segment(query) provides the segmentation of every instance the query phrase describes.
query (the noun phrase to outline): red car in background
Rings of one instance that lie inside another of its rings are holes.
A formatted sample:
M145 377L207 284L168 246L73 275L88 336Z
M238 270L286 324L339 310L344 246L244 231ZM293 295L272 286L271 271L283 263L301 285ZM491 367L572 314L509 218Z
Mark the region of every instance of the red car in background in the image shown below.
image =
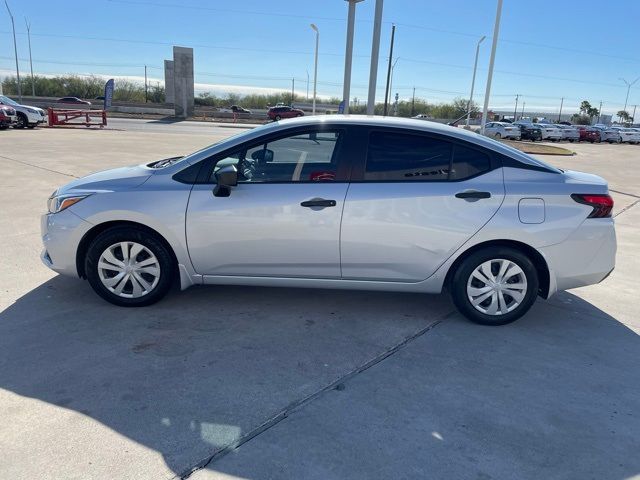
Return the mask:
M304 116L304 112L302 110L298 109L288 106L276 106L269 109L267 113L268 117L272 120L278 121L285 118L293 118L301 116Z
M17 120L17 112L13 107L4 105L0 105L0 129L5 129L15 124Z
M91 104L90 102L83 100L80 99L76 97L63 97L57 100L58 103L72 104L81 105L86 105L90 106Z
M600 143L601 139L600 132L599 130L593 127L587 126L576 126L579 131L579 142L583 141L587 141L593 143L595 142Z

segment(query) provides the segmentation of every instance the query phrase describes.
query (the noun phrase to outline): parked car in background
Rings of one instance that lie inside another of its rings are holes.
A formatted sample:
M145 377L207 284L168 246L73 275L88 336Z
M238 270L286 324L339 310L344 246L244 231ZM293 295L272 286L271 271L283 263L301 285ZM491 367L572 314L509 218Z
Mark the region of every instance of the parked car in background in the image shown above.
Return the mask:
M16 111L13 107L5 105L0 105L0 129L5 129L15 124L17 119Z
M17 128L34 128L38 125L45 122L47 117L45 111L40 108L32 106L22 105L18 103L6 96L0 94L0 105L4 105L12 107L16 112L16 121L14 127Z
M278 121L282 119L299 117L304 116L304 112L300 109L296 109L290 106L276 106L270 108L267 113L268 116L271 120Z
M553 124L541 123L535 123L533 124L541 129L542 137L543 140L547 140L556 141L561 140L563 136L561 129Z
M430 119L434 118L427 114L418 114L412 117L410 117L414 119L427 120L432 120Z
M521 137L521 131L519 127L505 122L490 122L485 124L485 134L486 136L498 139L514 139L519 140Z
M562 136L562 140L566 140L570 142L579 141L580 135L579 130L573 126L569 126L562 124L555 124L555 126L561 130Z
M640 143L640 133L631 128L619 127L615 126L610 128L619 133L621 138L621 142L626 143L635 144Z
M238 114L249 114L253 113L249 110L237 105L232 105L229 107L232 112Z
M540 128L532 124L520 123L513 123L520 129L521 135L521 140L525 140L538 141L542 140L542 133Z
M592 143L599 143L601 140L600 130L594 127L589 126L579 125L577 127L579 131L579 142L586 141Z
M622 143L622 138L621 133L617 130L607 126L599 124L592 126L600 131L600 142L617 143Z
M525 314L539 297L548 298L557 291L599 283L611 273L615 264L616 242L611 199L606 181L595 175L558 169L500 142L460 129L430 122L384 117L323 115L266 124L222 141L187 156L95 173L58 188L48 200L48 213L41 218L42 263L61 274L85 278L100 297L118 306L139 307L158 302L177 281L183 289L195 284L384 290L414 292L418 294L450 292L459 311L472 321L492 326L511 322Z
M63 97L57 100L58 103L68 104L83 105L91 106L91 102L87 101L80 99L76 97Z

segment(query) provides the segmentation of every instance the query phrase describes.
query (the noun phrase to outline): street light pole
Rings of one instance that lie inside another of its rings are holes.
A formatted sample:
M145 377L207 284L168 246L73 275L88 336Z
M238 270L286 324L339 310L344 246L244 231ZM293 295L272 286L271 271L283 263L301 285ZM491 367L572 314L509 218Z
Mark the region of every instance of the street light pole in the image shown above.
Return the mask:
M619 78L627 85L627 92L624 106L623 111L627 112L626 111L628 100L629 95L631 86L633 86L639 79L640 81L640 76L633 81L634 82L629 82L623 78Z
M145 103L148 103L148 90L147 71L147 67L145 64L144 69L144 74L145 82L144 80L145 90Z
M391 68L391 75L390 77L388 89L389 98L393 98L393 93L392 89L393 79L395 67L400 57L397 57L393 64ZM386 100L385 102L385 109L386 107ZM385 111L385 116L386 114L386 109Z
M467 114L465 126L469 127L471 108L474 91L475 82L479 53L480 45L486 38L486 36L482 36L477 43L476 50L472 80L470 96L467 108Z
M560 123L561 119L563 104L564 97L561 98L561 103L558 118L558 123Z
M306 73L307 77L306 88L306 101L308 101L309 97L309 73L307 68Z
M514 123L517 119L517 108L519 96L519 94L516 94L516 98L514 112Z
M22 95L20 78L19 69L16 38L14 18L6 0L5 1L5 5L10 16L11 21L13 30L14 50L16 68L17 88L18 92L19 102L22 103Z
M30 22L29 24L27 20L25 17L25 22L28 34L28 42L29 52L30 68L31 78L32 92L32 96L35 97L35 83L33 71L32 56L31 46L30 35Z
M310 24L311 28L315 31L316 35L315 47L314 64L314 73L313 92L312 115L315 115L316 111L316 97L317 89L316 91L317 83L318 57L319 37L319 30L315 24Z
M374 115L375 111L375 99L377 79L379 54L380 41L383 6L383 0L376 0L373 33L370 70L369 85L367 108L367 115Z
M490 95L493 71L495 59L495 55L499 33L500 22L503 0L498 0L497 5L496 17L495 22L492 42L492 46L490 58L489 69L486 88L484 102L483 112L480 132L484 134L487 119L489 99Z

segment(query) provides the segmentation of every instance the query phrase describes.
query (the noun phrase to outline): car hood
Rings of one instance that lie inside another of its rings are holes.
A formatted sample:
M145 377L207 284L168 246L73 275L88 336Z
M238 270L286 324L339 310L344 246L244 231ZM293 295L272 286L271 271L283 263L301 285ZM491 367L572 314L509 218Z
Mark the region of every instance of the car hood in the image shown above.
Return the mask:
M115 191L129 189L137 187L141 185L148 180L153 173L151 169L144 165L123 167L93 173L81 178L79 178L65 185L57 190L56 194Z

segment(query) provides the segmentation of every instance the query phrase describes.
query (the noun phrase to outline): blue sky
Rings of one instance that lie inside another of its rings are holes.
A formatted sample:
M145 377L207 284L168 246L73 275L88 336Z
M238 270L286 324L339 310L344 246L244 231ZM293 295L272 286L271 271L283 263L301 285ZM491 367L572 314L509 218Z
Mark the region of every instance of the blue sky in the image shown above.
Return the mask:
M151 81L162 80L162 60L171 57L171 44L194 47L197 90L250 92L265 88L290 90L292 76L296 79L296 93L306 95L307 70L313 77L314 34L308 25L314 21L320 28L319 95L341 96L342 86L347 5L344 0L58 0L9 0L17 25L20 66L24 75L28 70L28 50L24 16L31 22L34 71L45 74L70 73L141 77L146 63ZM589 99L596 107L602 99L604 111L617 111L623 106L627 89L619 77L633 80L640 76L640 30L636 28L640 13L639 0L608 2L591 0L546 2L505 0L490 105L494 108L513 108L516 93L532 109L558 110L561 97L565 97L564 111L573 111L582 99ZM482 102L497 0L385 0L377 99L383 100L391 23L397 23L394 59L398 56L392 90L407 99L416 86L416 96L435 102L448 101L457 96L468 97L476 42L483 34L488 36L481 48L475 99ZM357 6L351 97L366 98L375 0L365 0ZM0 75L7 75L15 69L9 15L0 7ZM640 81L631 90L628 111L640 100Z

